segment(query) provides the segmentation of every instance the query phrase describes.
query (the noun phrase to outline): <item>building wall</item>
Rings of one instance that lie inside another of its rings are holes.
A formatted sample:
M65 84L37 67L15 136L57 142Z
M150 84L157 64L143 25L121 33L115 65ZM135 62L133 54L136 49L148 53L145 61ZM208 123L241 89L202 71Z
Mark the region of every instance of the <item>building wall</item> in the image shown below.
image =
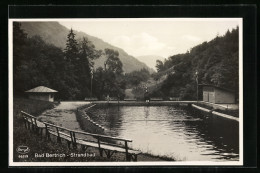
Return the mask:
M52 102L54 101L54 97L53 94L47 93L29 93L29 98L31 99L40 100ZM52 94L53 97L51 97Z
M215 103L215 92L213 91L211 92L209 92L209 102L211 103Z
M227 91L222 90L215 88L215 103L224 103L222 104L231 103L235 103L235 94L232 93Z
M203 91L203 101L208 102L209 100L209 92L205 91Z
M203 88L203 101L214 103L215 103L215 96L214 89L215 88L206 86L204 87Z
M54 102L54 94L49 94L49 100L50 102Z
M212 103L221 104L225 104L229 103L230 104L235 103L235 94L232 93L224 90L212 87L205 86L204 88L203 86L203 101Z

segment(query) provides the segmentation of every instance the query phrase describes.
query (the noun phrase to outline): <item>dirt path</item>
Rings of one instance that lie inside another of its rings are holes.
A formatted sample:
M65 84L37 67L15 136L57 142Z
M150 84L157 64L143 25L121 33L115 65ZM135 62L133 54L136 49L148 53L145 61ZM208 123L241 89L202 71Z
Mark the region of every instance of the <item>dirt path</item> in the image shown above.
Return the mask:
M56 125L68 128L75 130L81 130L80 126L76 118L75 110L79 107L86 104L90 104L90 102L61 102L58 106L53 109L47 110L42 113L38 118L38 120L56 124Z
M80 101L76 102L61 102L58 106L53 109L58 110L74 110L79 107L86 104L90 104L90 102Z

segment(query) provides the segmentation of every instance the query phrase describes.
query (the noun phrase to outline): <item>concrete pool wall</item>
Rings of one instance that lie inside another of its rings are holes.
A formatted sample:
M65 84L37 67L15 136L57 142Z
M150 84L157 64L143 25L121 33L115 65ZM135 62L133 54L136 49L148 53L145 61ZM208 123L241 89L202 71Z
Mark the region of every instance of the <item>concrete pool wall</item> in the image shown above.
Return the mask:
M236 120L234 121L239 121L239 118L235 117L225 114L217 112L213 110L210 110L193 104L197 103L197 101L152 101L148 103L147 102L137 101L108 101L110 102L104 101L94 101L89 104L77 108L76 115L77 120L79 123L81 128L86 131L93 133L104 134L106 133L106 129L96 122L91 119L91 115L88 115L91 113L87 111L87 110L96 105L101 107L106 106L104 107L111 106L189 106L190 108L198 110L203 112L209 114L222 117L229 119Z
M196 105L195 104L199 102L200 103L204 105L208 105L208 103L201 101L151 101L147 103L148 102L138 101L98 101L93 101L92 104L96 104L100 106L189 106L197 110L199 110L203 112L217 116L220 116L225 118L230 119L237 121L239 121L239 118L229 115L212 110L207 109ZM217 104L212 104L214 109L215 108L220 106ZM225 109L227 109L226 107ZM221 110L223 110L222 108Z
M229 115L217 112L216 111L207 109L196 105L192 104L192 107L198 110L208 113L213 115L222 117L233 120L238 121L239 121L239 118Z
M167 106L176 105L187 105L198 102L196 101L152 101L148 102L140 101L108 101L94 101L91 103L101 105L107 106L108 105L118 106L116 105L123 106Z
M100 125L92 120L88 115L86 109L91 108L89 107L95 106L92 104L90 105L86 105L81 107L77 109L76 114L77 121L79 122L81 129L83 129L83 130L91 133L104 134L105 132L105 128Z

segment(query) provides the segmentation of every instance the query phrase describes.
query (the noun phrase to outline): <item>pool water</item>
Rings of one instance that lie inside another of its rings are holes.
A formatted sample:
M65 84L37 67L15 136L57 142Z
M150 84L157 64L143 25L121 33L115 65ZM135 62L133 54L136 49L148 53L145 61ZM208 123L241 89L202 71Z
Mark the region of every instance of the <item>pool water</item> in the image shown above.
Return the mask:
M109 135L132 139L133 141L130 147L140 150L145 153L149 153L155 155L171 157L177 160L184 161L237 161L239 158L239 124L238 122L215 116L202 114L202 113L193 111L189 108L184 107L162 106L106 106L104 107L96 106L88 110L92 119L107 129L106 132Z

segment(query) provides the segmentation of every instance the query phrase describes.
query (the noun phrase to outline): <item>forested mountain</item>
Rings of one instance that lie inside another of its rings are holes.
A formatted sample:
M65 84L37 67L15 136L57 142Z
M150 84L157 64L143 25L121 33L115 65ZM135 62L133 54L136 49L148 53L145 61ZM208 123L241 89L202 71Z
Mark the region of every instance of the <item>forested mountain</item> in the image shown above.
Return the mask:
M146 66L127 54L121 49L112 46L97 38L78 32L68 29L56 22L22 22L22 24L14 21L13 28L13 63L14 94L19 95L30 89L42 85L59 91L56 98L71 100L80 100L86 97L97 97L101 99L108 95L115 97L124 97L124 90L131 87L138 88L140 81L144 83L150 80L150 74ZM196 70L198 73L198 80L200 84L210 84L229 89L234 91L238 95L239 68L238 61L239 56L238 43L239 38L238 35L239 27L231 31L227 31L224 36L218 36L209 42L205 42L192 48L186 53L171 56L163 61L159 60L156 63L157 73L151 74L157 84L150 91L151 96L158 97L179 97L183 100L196 100ZM93 65L97 68L91 73Z
M69 31L70 30L57 22L21 22L21 28L25 30L29 37L36 35L38 35L47 43L53 44L55 46L60 48L65 49L66 45L66 37ZM76 40L80 41L83 37L87 38L88 40L92 42L96 49L104 51L106 48L115 50L119 52L119 58L123 64L123 71L127 73L137 70L143 69L144 68L149 70L150 72L154 72L154 70L150 68L144 63L139 61L135 58L133 56L129 55L123 50L120 48L111 45L96 37L91 36L85 33L81 32L73 31L76 35ZM93 61L95 62L94 66L97 70L98 67L104 67L105 56L101 56L101 57Z
M199 84L210 84L221 87L233 90L238 96L239 68L239 34L239 27L231 31L227 31L224 36L218 36L214 39L208 42L205 42L192 48L190 51L184 54L173 55L163 62L158 60L156 65L158 73L154 75L154 79L157 80L163 75L167 74L167 77L160 86L151 95L164 97L168 96L175 97L179 97L185 100L196 100L196 71L198 71L198 78Z

